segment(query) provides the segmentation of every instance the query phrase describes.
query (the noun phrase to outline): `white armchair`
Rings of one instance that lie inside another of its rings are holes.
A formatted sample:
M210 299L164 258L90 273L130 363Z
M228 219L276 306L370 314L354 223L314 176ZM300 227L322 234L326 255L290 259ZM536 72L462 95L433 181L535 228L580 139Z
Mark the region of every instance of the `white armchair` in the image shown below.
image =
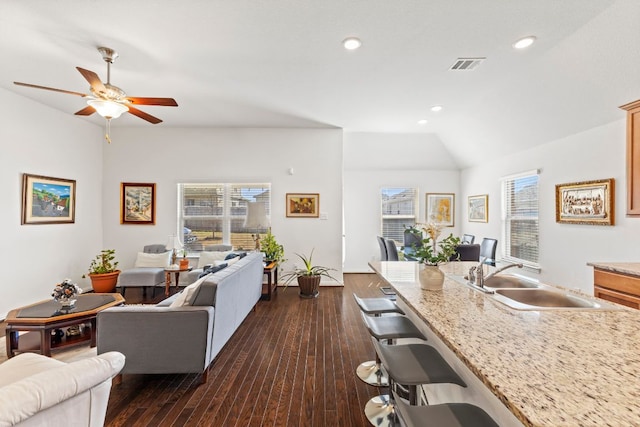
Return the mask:
M0 364L0 426L42 426L46 425L103 427L113 377L121 371L125 362L125 356L118 352L111 352L70 363L66 363L34 353L23 353Z

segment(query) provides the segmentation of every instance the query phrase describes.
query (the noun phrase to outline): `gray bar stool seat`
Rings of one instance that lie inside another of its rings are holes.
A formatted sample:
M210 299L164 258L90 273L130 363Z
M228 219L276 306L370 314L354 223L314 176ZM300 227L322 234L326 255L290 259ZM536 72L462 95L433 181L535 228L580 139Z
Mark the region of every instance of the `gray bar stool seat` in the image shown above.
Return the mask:
M398 314L403 315L404 313L393 301L387 298L360 298L354 292L353 296L362 313L375 316L380 316L383 314ZM370 385L379 387L388 386L388 377L386 372L382 366L376 353L376 359L363 362L356 369L356 374L361 380Z
M378 340L385 340L390 344L394 339L407 338L414 338L426 341L427 339L422 333L408 317L402 315L381 317L372 317L361 313L362 317L369 332L372 336Z
M456 384L465 388L466 384L444 359L438 351L430 345L419 343L415 344L387 345L380 343L374 339L373 343L377 353L388 373L390 381L390 389L393 390L393 383L408 386L409 392L409 403L415 406L418 402L417 386L427 384ZM378 426L394 426L394 405L387 394L370 399L365 406L365 414L372 424Z
M400 426L411 427L439 427L443 426L458 427L499 427L497 423L482 409L474 405L463 403L451 403L423 406L414 406L406 404L400 399L395 396L395 412L400 422Z

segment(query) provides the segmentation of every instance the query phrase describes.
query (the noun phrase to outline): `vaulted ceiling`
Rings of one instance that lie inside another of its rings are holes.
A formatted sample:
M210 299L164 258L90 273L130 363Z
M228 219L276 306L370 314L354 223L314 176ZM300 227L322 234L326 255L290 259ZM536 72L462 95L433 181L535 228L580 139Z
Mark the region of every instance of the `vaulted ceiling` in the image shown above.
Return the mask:
M164 121L156 126L128 114L113 121L112 126L225 127L338 127L350 132L425 134L425 138L439 138L461 168L494 156L520 150L624 118L619 106L640 97L640 0L180 0L129 1L125 0L3 0L0 4L0 87L72 115L87 105L81 97L13 85L14 80L89 94L87 83L75 66L94 71L106 82L106 65L95 48L105 46L115 49L120 55L111 68L111 83L125 90L129 96L174 97L180 107L139 107ZM449 69L459 57L487 58L473 70L453 71ZM535 35L538 41L528 49L515 50L511 44L526 35ZM362 48L347 52L340 43L349 36L361 38ZM103 119L95 115L76 118L103 125ZM444 106L441 112L429 111L435 104Z

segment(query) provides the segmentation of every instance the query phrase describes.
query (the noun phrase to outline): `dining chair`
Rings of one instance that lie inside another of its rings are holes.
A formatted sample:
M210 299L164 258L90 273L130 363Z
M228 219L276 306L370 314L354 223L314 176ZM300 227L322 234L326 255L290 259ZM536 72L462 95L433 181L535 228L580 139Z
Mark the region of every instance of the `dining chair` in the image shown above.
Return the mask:
M497 239L489 238L483 238L480 247L480 259L486 258L484 263L492 266L496 265L495 261L495 257L497 245Z
M385 240L382 236L377 236L378 243L380 247L380 261L387 261L388 259L387 250Z
M463 234L461 241L462 244L473 244L476 236L468 234Z
M391 239L385 239L385 244L387 251L387 261L398 261L399 259L397 248L395 241Z

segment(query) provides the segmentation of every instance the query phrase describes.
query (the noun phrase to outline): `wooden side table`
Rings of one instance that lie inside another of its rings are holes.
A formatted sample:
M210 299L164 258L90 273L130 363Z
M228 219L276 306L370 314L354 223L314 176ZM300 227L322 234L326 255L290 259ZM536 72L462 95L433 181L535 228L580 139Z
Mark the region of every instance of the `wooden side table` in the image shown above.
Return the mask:
M182 269L178 268L178 269L165 268L165 295L169 297L169 293L171 282L171 273L175 274L174 275L175 281L175 287L178 288L179 284L179 276L181 272L188 272L192 270L192 267L188 267L190 268Z
M59 304L52 300L44 301L10 311L6 319L6 343L7 355L10 359L19 352L34 352L50 357L52 349L70 346L88 342L92 348L96 346L96 333L97 329L96 318L97 313L104 309L124 303L124 298L119 293L87 293L78 296L75 306L68 310L61 310ZM54 342L51 331L77 325L85 325L86 327L80 336L64 337Z
M263 284L263 291L260 299L270 300L273 294L277 293L278 273L278 264L275 262L271 262L264 267L264 273L267 277L267 285ZM264 289L266 285L266 293Z

